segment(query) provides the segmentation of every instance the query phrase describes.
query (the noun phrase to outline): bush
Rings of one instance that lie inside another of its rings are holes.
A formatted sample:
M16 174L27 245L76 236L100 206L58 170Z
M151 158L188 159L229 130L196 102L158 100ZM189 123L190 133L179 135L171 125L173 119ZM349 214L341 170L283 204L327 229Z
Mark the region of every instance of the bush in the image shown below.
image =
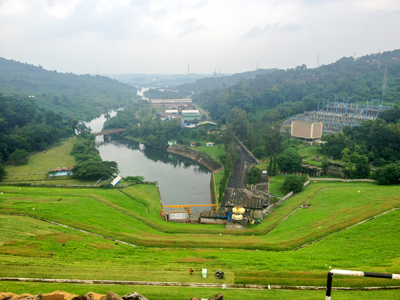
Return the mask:
M20 165L27 164L28 162L28 152L25 150L16 149L9 157L9 161L10 161L15 165Z
M262 174L262 171L258 168L254 166L252 166L247 174L247 179L250 184L257 184L261 178Z
M297 193L302 191L304 187L302 180L302 178L294 175L288 175L285 180L281 188L281 191L285 194L287 194L292 191L295 193Z
M377 169L374 175L374 179L377 180L378 184L381 185L397 184L400 183L400 164L398 161L397 163L393 163L381 168Z

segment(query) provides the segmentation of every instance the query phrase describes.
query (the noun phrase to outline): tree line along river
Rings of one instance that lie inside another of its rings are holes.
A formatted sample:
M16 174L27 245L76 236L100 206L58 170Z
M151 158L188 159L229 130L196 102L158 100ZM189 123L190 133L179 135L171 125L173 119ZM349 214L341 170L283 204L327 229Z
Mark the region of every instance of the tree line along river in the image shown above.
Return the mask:
M111 138L105 140L103 136L97 136L96 140L100 154L103 160L112 161L117 161L121 176L143 176L146 181L158 181L162 203L166 205L193 204L211 204L210 189L210 182L211 172L204 166L190 159L177 155L169 153L163 149L154 149L134 141L119 138ZM91 128L93 132L101 131L105 120L104 114L98 118L86 123L87 126ZM109 116L114 116L117 111L111 111ZM196 209L200 210L210 209L206 207Z

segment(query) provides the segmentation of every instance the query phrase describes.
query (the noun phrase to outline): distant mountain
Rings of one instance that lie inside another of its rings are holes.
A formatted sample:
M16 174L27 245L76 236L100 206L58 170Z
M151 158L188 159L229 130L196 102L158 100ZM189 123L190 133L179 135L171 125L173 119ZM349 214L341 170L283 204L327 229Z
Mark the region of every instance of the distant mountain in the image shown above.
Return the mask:
M236 84L241 80L250 79L254 79L258 75L262 75L271 74L278 69L257 69L259 70L245 72L241 73L237 73L232 75L221 76L220 74L214 74L214 76L200 79L192 83L183 84L174 88L175 89L181 92L186 92L188 95L192 92L197 93L203 91L217 89L226 88L232 86Z
M78 75L70 73L61 73L46 70L41 67L2 58L0 58L0 95L7 96L14 95L31 97L39 107L44 107L50 110L60 113L65 116L70 116L82 120L87 120L98 116L109 109L125 106L131 102L138 99L136 95L136 88L109 78L104 76Z
M210 90L203 87L207 79L202 79L193 84L184 86L203 89L202 93L197 93L191 98L209 112L215 120L219 119L226 121L232 108L236 106L257 119L262 118L266 121L275 121L287 118L287 116L321 108L324 103L333 101L336 97L347 100L351 103L369 103L373 100L393 104L400 105L400 49L381 53L368 55L354 59L354 57L344 57L333 63L310 69L305 65L285 70L277 70L264 75L259 75L252 79L241 80L228 88ZM218 78L214 81L210 78L209 86L218 84L222 78Z
M207 77L210 75L202 74L152 74L130 73L124 74L107 74L108 77L112 78L131 85L139 87L147 87L164 89L165 88L169 88L173 86L181 85L187 83L191 83L201 78Z

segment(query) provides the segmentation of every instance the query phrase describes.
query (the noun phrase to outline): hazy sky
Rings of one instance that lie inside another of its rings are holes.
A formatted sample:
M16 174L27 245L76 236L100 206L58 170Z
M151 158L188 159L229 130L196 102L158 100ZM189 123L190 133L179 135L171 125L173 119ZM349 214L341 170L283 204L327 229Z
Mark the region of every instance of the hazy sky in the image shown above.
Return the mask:
M316 67L318 52L320 65L333 62L344 56L357 56L400 48L400 0L246 0L242 1L228 0L131 0L0 0L0 57L42 66L47 69L63 72L87 73L147 73L186 74L190 64L190 73L211 73L215 71L225 73L237 73L256 69L257 63L259 68L292 68L304 63L309 67Z

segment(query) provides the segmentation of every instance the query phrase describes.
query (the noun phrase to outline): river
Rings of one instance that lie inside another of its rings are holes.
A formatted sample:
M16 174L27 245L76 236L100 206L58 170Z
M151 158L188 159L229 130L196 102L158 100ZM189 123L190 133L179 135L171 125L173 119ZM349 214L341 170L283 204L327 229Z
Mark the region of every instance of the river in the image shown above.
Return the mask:
M98 136L96 140L100 154L103 160L111 161L117 161L121 176L143 176L146 181L158 181L162 203L165 205L190 204L211 204L210 187L211 172L204 166L190 159L177 155L169 153L162 149L153 149L137 142L124 139L112 139L106 142L103 136ZM91 128L93 132L100 131L106 119L104 115L85 124ZM210 210L206 206L205 208L193 209L195 211ZM111 111L109 116L114 116L117 112Z

